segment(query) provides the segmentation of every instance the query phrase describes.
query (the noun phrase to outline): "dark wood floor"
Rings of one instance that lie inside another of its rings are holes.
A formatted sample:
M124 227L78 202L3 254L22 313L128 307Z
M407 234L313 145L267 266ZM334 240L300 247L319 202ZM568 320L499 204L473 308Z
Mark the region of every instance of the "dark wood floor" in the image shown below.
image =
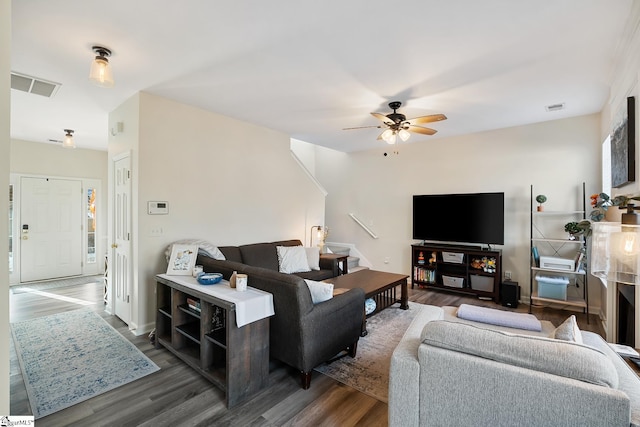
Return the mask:
M102 285L95 283L55 289L42 290L35 293L22 291L11 295L11 321L14 322L79 308L81 304L87 303L158 365L162 370L139 380L38 420L37 427L54 426L309 426L387 426L388 405L314 371L311 388L303 391L298 383L299 377L293 370L280 364L272 363L268 387L253 399L230 410L225 407L223 393L168 351L154 348L146 336L134 337L121 320L105 313L102 298ZM466 303L496 307L494 303L447 292L416 289L409 292L411 301L441 306ZM25 388L12 341L11 346L11 415L31 415ZM534 308L533 313L538 317L558 325L572 313L556 309ZM593 314L588 325L584 314L576 314L580 328L603 334L600 322ZM527 312L528 306L520 305L517 311Z

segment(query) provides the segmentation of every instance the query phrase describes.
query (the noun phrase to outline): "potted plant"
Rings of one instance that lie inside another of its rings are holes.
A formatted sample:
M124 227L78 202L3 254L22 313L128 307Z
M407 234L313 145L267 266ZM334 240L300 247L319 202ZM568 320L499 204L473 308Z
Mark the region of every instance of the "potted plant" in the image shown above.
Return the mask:
M609 207L616 207L623 208L635 201L640 201L640 196L633 196L619 195L611 198L605 193L601 193L597 194L590 195L591 205L593 209L590 214L590 219L595 222L598 222L604 219L606 213Z
M540 212L544 210L543 204L547 201L547 197L544 195L541 194L536 196L536 200L539 204L536 210Z
M575 240L576 236L583 235L587 238L591 233L591 224L589 220L583 220L579 222L572 221L565 224L564 229L570 236L570 240Z

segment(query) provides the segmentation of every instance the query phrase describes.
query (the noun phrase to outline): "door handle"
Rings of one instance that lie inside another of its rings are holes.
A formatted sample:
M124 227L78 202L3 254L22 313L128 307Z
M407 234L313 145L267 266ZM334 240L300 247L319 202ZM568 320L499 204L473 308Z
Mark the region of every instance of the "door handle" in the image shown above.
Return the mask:
M114 243L110 246L113 248L117 248L118 246L118 244L116 243Z

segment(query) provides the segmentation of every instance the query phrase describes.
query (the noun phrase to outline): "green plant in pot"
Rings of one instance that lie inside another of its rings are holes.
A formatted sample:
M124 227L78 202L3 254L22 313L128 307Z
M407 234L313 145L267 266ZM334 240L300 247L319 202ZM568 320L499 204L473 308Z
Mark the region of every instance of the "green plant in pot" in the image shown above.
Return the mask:
M590 219L595 222L598 222L604 219L607 211L609 207L614 207L623 208L635 201L640 201L640 196L634 196L620 195L610 198L608 194L604 193L600 193L598 194L594 194L590 196L591 201L591 205L593 209L590 214Z
M576 236L585 235L583 236L588 237L591 233L591 224L589 220L583 220L579 222L572 221L565 224L564 230L570 234L570 239L575 241Z
M544 210L543 204L547 201L547 197L544 195L541 194L536 196L536 200L539 204L537 208L538 211L540 212Z

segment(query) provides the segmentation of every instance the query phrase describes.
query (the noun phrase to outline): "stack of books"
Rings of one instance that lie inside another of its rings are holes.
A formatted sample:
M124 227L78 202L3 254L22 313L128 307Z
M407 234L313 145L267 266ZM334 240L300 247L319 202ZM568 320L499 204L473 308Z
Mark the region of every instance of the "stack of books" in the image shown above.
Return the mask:
M189 297L187 299L187 304L189 309L193 310L199 313L201 312L201 308L200 301L196 299Z

